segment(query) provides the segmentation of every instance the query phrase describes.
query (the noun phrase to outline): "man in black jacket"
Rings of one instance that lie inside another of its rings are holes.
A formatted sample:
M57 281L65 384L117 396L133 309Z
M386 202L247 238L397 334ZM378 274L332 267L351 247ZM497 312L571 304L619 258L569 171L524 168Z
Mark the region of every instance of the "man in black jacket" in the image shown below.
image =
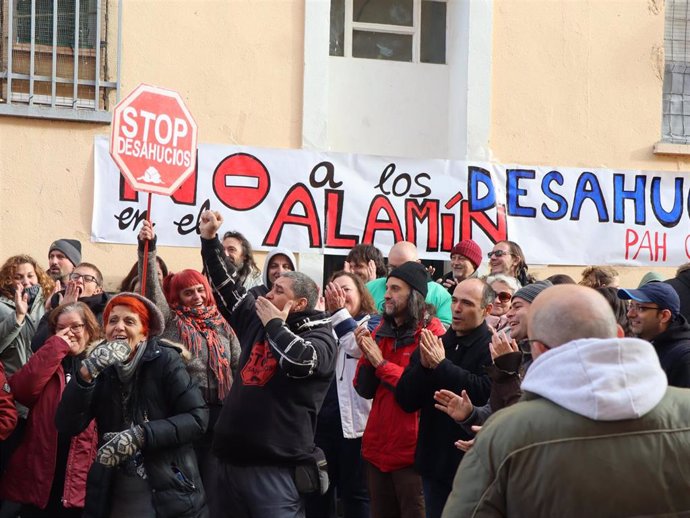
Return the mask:
M638 289L620 289L617 297L630 301L627 314L632 331L636 336L652 343L659 357L660 363L668 378L669 385L690 388L690 326L684 316L680 312L680 300L678 294L671 285L663 282L651 282Z
M445 388L459 394L465 392L472 400L484 405L489 396L491 383L485 368L491 364L489 347L491 332L485 320L490 315L495 294L485 281L478 279L468 279L457 284L452 297L452 326L441 339L423 333L419 348L415 351L396 388L395 397L404 411L413 412L421 409L418 441L415 456L415 464L422 477L427 518L439 518L451 489L454 476L463 454L453 445L456 440L469 438L466 432L446 414L434 408L434 392Z
M225 260L223 247L216 235L223 219L218 212L206 211L200 217L201 249L202 257L219 310L235 330L242 348L238 373L216 424L213 449L220 462L217 487L218 515L246 516L299 517L304 515L304 500L296 487L296 467L313 465L317 453L314 441L316 418L333 376L336 354L336 345L328 315L314 309L318 296L318 287L310 278L300 272L286 272L276 279L266 297L256 299L237 282L239 277L233 265Z

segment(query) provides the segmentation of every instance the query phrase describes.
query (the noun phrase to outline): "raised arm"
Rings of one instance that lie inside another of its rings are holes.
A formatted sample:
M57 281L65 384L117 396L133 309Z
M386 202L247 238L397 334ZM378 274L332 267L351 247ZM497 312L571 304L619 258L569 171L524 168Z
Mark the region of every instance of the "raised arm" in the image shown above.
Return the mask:
M144 260L147 260L147 274L145 290L145 297L154 302L161 311L165 319L166 325L171 317L171 311L163 292L157 274L158 268L156 247L157 237L154 229L152 225L149 221L144 220L138 236L138 277L142 280ZM149 241L148 257L144 259L144 250L146 241Z

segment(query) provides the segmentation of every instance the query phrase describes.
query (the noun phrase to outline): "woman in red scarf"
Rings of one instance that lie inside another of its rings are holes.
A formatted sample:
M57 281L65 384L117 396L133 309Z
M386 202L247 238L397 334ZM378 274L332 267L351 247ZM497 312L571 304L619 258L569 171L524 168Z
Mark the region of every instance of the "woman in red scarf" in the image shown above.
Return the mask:
M202 440L195 444L202 479L208 488L213 484L214 462L210 450L214 426L225 398L230 389L239 360L240 350L239 343L234 332L220 314L215 304L209 283L197 270L187 269L176 274L170 273L164 278L162 291L155 274L146 276L146 296L158 306L165 318L165 329L161 337L181 344L192 353L186 368L200 388L209 407L210 413L208 429ZM145 220L139 235L139 278L142 278L144 242L148 239L149 245L147 272L155 272L156 260L155 234L151 224ZM209 490L206 497L211 499L214 491Z

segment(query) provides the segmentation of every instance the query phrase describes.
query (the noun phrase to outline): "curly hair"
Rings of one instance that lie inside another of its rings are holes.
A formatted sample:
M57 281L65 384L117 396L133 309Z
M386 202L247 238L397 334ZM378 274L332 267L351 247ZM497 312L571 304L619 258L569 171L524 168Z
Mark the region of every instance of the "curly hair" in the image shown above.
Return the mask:
M609 266L592 266L585 268L582 273L582 278L579 284L588 287L595 288L608 287L613 283L619 275L618 271Z
M55 285L53 280L38 264L35 259L28 255L21 254L9 257L0 269L0 294L10 298L14 297L16 282L15 277L19 266L23 264L29 264L33 267L42 290L44 297L49 297L53 290Z

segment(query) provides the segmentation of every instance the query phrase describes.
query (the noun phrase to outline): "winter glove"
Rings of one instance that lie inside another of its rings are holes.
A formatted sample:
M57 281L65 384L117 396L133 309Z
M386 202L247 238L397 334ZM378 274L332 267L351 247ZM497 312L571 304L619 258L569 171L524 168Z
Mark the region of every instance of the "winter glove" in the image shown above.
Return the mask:
M107 367L116 363L125 361L131 353L131 349L128 343L123 341L115 341L111 342L104 342L95 347L89 356L82 361L82 366L86 368L93 380Z
M98 449L96 460L99 463L108 467L114 467L131 458L140 450L144 442L144 431L141 426L137 425L123 431L119 432L104 433L103 437L105 444Z

